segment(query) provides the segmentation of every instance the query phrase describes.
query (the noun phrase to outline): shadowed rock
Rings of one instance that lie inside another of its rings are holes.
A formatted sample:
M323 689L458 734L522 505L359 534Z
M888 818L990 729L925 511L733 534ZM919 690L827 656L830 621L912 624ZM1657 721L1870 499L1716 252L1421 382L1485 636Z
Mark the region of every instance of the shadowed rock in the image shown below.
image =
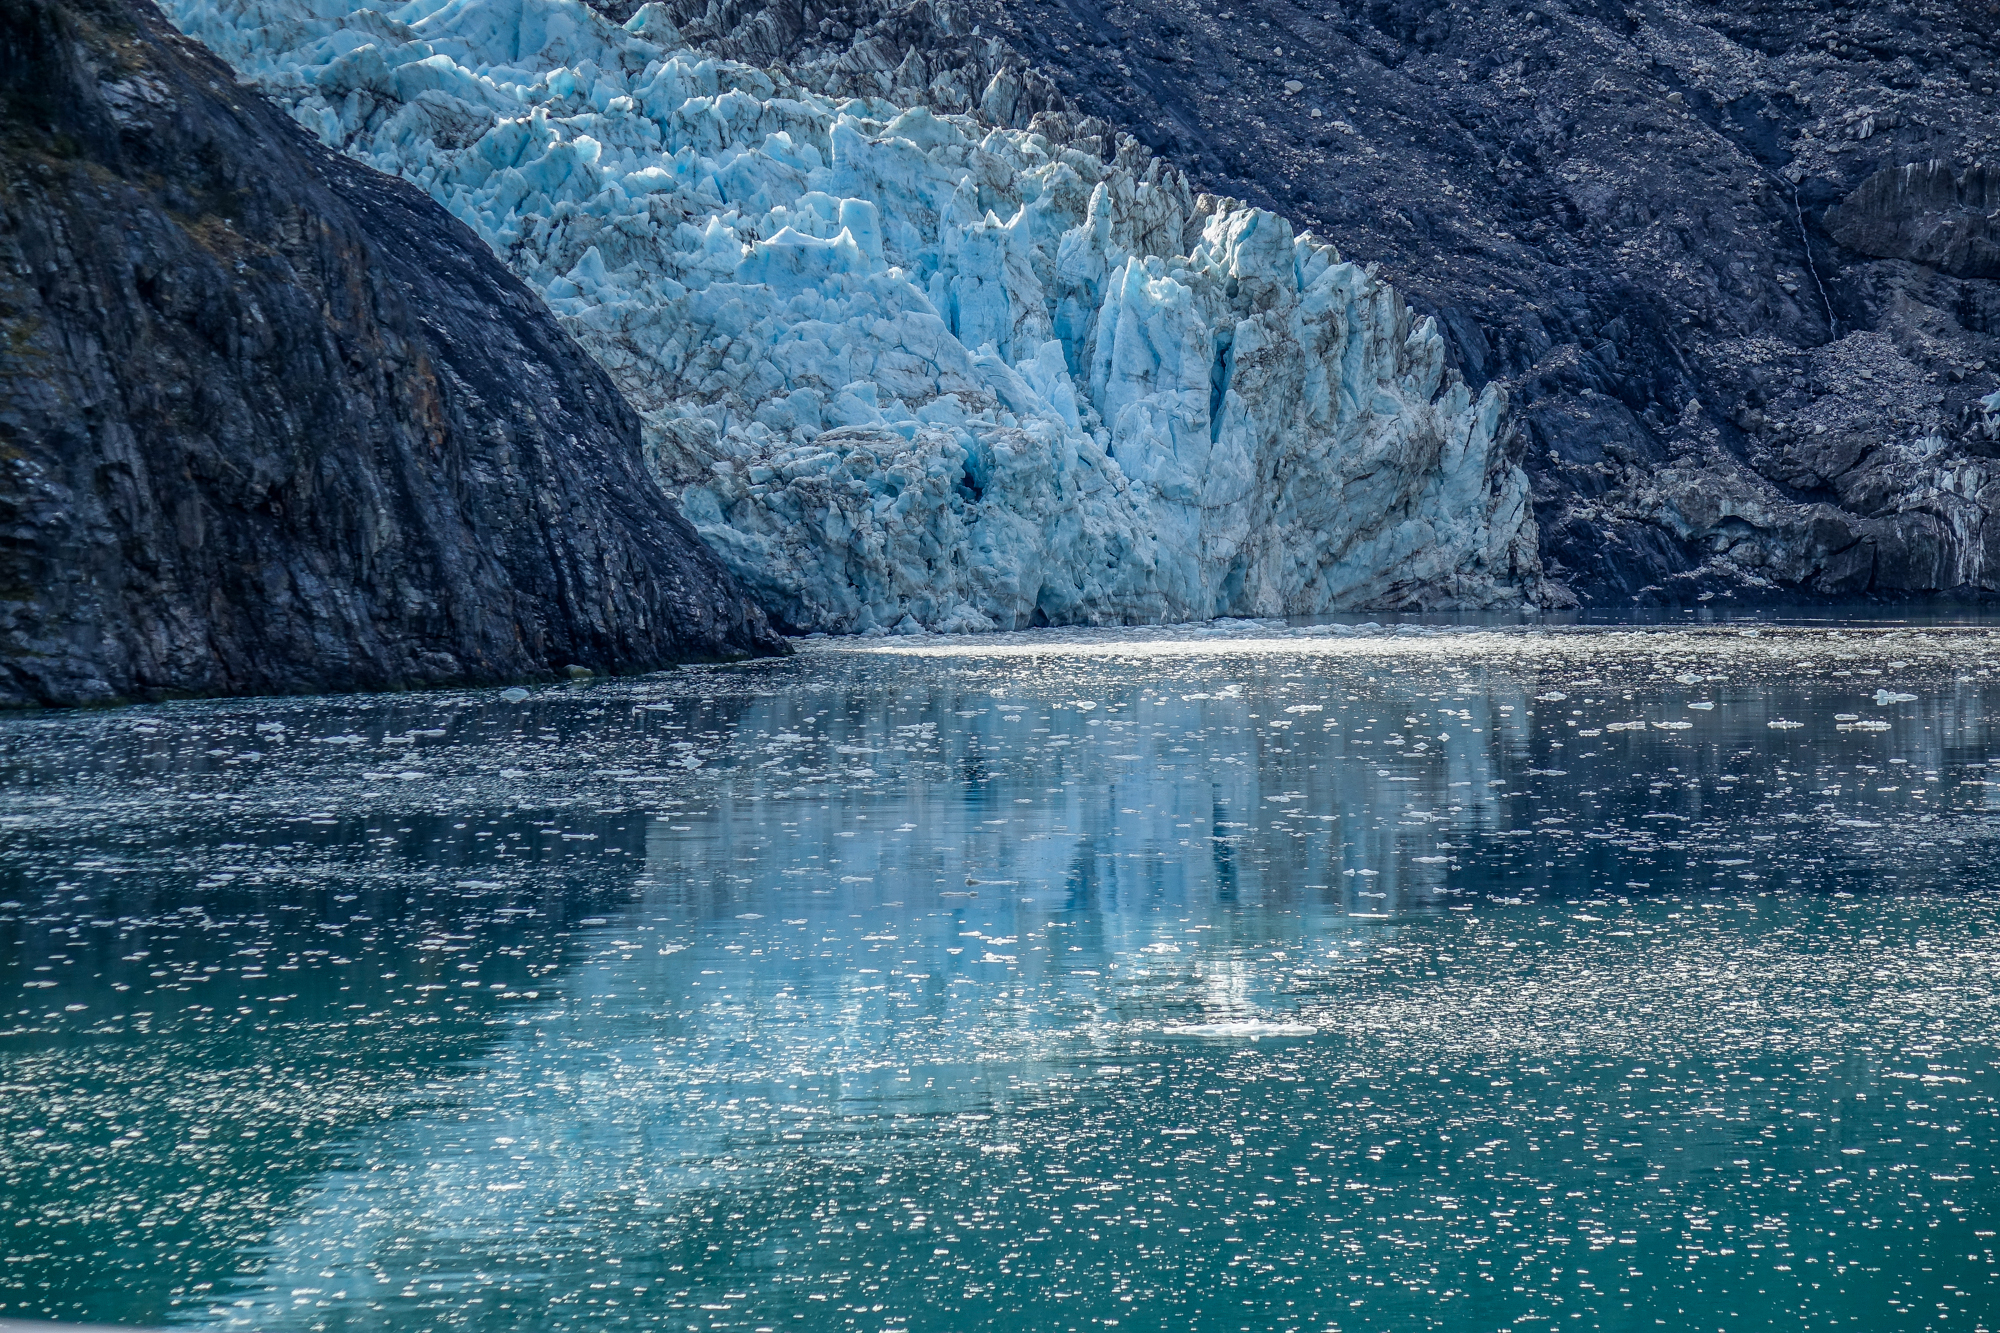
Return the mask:
M765 621L697 539L640 463L637 420L600 370L471 232L414 189L325 151L206 52L173 32L145 0L0 0L0 670L0 705L73 703L166 695L390 688L546 676L573 664L614 673L783 648Z
M1853 250L1878 258L1910 260L1965 278L2000 278L2000 176L1979 164L1958 173L1947 162L1933 161L1883 170L1870 177L1840 205L1827 211L1827 227L1834 239Z

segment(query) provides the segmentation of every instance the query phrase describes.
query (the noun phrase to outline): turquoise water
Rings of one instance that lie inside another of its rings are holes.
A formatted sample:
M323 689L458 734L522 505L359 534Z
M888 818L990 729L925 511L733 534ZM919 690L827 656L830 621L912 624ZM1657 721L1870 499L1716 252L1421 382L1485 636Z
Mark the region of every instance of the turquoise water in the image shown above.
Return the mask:
M1256 626L833 644L785 661L551 689L512 705L493 692L183 704L0 723L0 1069L0 1315L267 1329L968 1329L1989 1328L1996 1326L1996 818L2000 747L1987 722L1998 636L1944 624L1918 627L1485 630L1342 634Z

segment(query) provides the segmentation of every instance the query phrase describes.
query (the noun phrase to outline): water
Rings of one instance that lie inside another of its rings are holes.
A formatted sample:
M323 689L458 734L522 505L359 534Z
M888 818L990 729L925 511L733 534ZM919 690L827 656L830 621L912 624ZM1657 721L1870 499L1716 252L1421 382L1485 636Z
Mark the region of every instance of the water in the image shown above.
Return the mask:
M1088 1330L1991 1328L1996 1325L1996 816L2000 747L1988 724L2000 635L1943 625L1518 630L1346 635L1245 626L830 645L788 661L547 689L516 705L491 692L186 704L13 719L0 728L0 1124L0 1315L261 1329Z

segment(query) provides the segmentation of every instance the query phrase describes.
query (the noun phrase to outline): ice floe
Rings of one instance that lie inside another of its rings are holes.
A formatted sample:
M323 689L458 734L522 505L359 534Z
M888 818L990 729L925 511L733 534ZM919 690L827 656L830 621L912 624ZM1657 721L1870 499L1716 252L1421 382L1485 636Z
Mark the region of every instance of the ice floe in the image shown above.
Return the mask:
M374 10L355 0L167 0L168 12L329 144L423 188L488 242L543 297L641 412L650 462L704 537L773 611L798 631L883 633L1319 613L1366 606L1518 606L1539 575L1524 473L1506 455L1506 403L1493 387L1475 397L1445 365L1441 337L1376 276L1275 215L1201 194L1127 140L1112 156L1054 116L1017 130L872 99L832 100L770 72L688 51L656 4L617 27L576 0L423 0Z

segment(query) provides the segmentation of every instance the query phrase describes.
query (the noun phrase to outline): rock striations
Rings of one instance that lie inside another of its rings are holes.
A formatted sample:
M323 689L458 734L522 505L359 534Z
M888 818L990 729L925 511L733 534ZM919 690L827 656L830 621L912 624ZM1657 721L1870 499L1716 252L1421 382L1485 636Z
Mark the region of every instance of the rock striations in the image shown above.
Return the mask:
M416 190L326 151L139 0L0 0L0 548L0 704L67 703L169 695L394 687L544 676L572 665L615 671L783 648L764 619L678 516L640 463L638 423L610 382L476 237Z
M922 80L923 104L864 60L765 70L687 48L666 9L650 3L616 24L575 0L425 0L377 11L360 0L175 0L173 15L333 146L422 187L483 237L554 309L643 415L649 458L711 547L789 629L863 633L1318 613L1346 607L1520 607L1538 588L1535 534L1502 391L1471 392L1447 366L1443 337L1375 276L1274 214L1203 194L1127 139L1119 148L1067 117L1038 109L1047 88L1004 58Z

